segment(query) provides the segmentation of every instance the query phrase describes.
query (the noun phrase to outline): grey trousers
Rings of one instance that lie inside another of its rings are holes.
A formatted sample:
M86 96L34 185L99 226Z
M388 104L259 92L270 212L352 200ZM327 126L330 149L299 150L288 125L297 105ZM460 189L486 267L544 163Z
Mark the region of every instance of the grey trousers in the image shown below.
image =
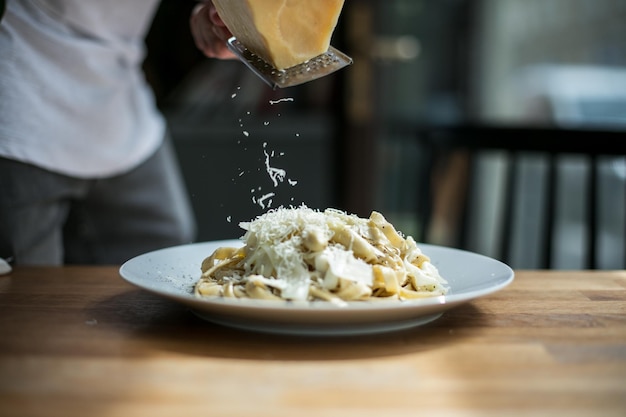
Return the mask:
M74 178L50 172L34 166L0 157L0 256L18 265L103 264L118 265L137 255L157 249L192 242L195 234L195 222L171 143L167 139L161 148L148 160L140 166L125 174L109 178L88 180Z

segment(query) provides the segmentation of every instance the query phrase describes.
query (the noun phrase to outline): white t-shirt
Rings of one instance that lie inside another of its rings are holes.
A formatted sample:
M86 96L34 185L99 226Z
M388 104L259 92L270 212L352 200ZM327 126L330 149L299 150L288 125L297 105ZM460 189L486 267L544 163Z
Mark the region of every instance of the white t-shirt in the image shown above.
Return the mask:
M165 122L158 110L151 90L145 81L141 66L145 53L144 37L158 5L158 0L8 0L5 14L0 25L0 156L36 165L49 170L81 178L95 178L115 175L130 170L148 158L160 146L165 130Z

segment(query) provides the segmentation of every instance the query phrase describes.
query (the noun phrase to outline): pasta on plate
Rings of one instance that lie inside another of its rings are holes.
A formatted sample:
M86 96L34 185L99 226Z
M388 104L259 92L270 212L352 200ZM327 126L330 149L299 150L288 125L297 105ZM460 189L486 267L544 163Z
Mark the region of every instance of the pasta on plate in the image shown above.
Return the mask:
M379 300L403 300L444 295L448 290L447 283L427 256L423 254L411 236L405 237L376 210L366 219L334 209L319 211L302 206L295 208L280 208L269 211L249 222L239 223L245 231L242 248L222 247L216 250L201 263L202 274L193 291L200 297L225 297L304 301L329 301L343 306L348 301Z

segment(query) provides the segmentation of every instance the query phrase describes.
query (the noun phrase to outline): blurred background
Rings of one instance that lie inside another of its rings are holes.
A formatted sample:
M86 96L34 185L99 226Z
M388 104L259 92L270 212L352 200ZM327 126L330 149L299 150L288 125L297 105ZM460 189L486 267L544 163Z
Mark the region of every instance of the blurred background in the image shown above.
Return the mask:
M352 57L355 64L328 77L298 87L273 91L239 62L205 59L195 50L187 24L194 1L163 0L148 38L145 71L172 131L199 226L199 241L239 237L243 232L237 225L279 205L306 205L315 208L335 207L364 216L377 209L402 231L431 243L457 246L461 219L465 220L466 249L497 257L499 241L494 237L508 160L498 151L483 151L472 164L472 176L478 185L468 191L469 161L465 151L453 151L437 162L437 171L426 173L419 167L433 165L415 133L426 126L543 126L551 128L604 130L626 134L626 0L346 0L332 44ZM583 155L558 158L559 181L563 187L558 196L553 269L579 269L584 266L581 251L586 232L583 223L586 207L579 191L589 167ZM624 268L626 162L622 156L605 156L599 162L598 268ZM544 158L531 152L520 159L516 204L518 208L507 263L516 268L538 268L541 248L537 242L543 225L534 214L542 204L538 186L547 166ZM437 191L436 195L425 195L424 180ZM626 143L619 135L614 146L623 151ZM467 205L475 208L469 217L461 211ZM422 211L429 210L429 223L423 221Z

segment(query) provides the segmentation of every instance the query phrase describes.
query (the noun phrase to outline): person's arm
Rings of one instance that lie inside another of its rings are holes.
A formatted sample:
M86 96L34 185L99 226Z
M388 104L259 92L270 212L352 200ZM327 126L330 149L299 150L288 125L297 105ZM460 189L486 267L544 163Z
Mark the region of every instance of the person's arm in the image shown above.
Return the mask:
M228 49L226 42L232 35L219 16L216 9L211 0L205 0L196 6L192 12L190 19L190 26L192 35L196 45L207 57L225 59L233 59L237 57Z

